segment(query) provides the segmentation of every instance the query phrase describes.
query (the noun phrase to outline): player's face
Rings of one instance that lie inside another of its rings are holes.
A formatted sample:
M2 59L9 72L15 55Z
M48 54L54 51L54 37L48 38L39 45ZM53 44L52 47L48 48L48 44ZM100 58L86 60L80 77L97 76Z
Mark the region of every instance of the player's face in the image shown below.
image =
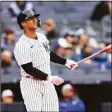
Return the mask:
M10 97L3 97L2 99L3 103L13 103L13 99L14 101L13 96L8 96Z
M64 97L68 98L72 98L74 96L74 92L75 91L72 90L68 91L64 93L63 94Z
M37 18L36 17L33 17L29 18L22 23L23 27L29 29L37 29L38 27L37 22Z

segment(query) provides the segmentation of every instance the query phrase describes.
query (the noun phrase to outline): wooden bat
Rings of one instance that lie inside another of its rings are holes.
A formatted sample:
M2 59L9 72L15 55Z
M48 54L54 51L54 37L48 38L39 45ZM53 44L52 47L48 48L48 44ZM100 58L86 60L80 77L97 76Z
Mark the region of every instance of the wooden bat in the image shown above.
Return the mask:
M112 49L112 44L108 46L95 53L90 56L79 61L78 60L77 64L83 63L81 62L87 61L87 60L99 55L100 54L101 54L107 51Z

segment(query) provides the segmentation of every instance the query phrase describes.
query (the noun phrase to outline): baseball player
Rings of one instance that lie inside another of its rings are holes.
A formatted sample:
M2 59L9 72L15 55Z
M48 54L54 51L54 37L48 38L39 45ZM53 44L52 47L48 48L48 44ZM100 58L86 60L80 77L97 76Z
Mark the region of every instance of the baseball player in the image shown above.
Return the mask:
M23 31L24 32L22 36L21 36L16 44L14 51L14 54L18 64L20 67L22 77L20 82L20 86L22 95L24 102L25 105L28 112L34 111L36 112L40 112L49 111L47 112L53 111L58 112L59 110L58 98L57 95L54 85L58 85L57 86L63 83L64 81L63 79L57 76L51 76L50 61L60 64L64 65L69 68L72 69L76 68L78 66L77 63L71 60L65 59L55 54L54 52L50 51L49 45L49 41L47 40L46 36L40 33L36 32L36 29L41 26L40 20L39 19L39 15L41 14L33 14L35 13L31 10L25 10L18 15L17 20L20 27Z

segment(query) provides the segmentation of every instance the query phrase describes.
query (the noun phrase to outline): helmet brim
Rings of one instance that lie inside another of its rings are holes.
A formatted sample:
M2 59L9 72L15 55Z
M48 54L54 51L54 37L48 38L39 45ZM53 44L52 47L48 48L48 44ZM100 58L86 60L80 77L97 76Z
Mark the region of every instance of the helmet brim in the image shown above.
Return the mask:
M40 16L40 14L34 14L35 18L36 17Z
M35 14L31 16L26 19L24 20L26 20L32 17L37 17L41 15L39 14Z

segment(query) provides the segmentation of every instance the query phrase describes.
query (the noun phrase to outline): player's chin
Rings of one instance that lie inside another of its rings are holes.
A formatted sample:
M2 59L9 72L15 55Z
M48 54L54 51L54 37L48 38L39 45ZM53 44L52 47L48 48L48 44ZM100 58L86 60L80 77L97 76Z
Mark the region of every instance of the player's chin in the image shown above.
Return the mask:
M32 29L37 29L39 27L36 25L32 27L34 28Z

